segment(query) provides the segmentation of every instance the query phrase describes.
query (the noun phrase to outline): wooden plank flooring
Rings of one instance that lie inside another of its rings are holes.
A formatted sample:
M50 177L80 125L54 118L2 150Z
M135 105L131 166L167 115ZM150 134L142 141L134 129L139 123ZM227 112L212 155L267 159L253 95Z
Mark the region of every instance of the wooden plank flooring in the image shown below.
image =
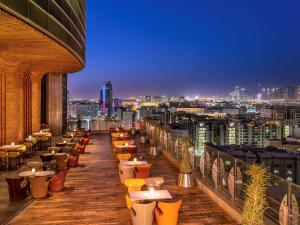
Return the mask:
M95 144L87 146L87 154L81 155L79 160L80 166L77 168L73 168L68 171L64 192L52 194L48 198L40 200L36 200L21 213L10 222L10 224L22 225L32 224L36 225L51 224L89 224L110 225L117 224L124 225L131 224L131 220L129 211L126 207L125 198L126 188L120 182L117 167L117 162L112 154L112 148L110 143L109 136L95 136L91 141ZM183 198L183 204L180 213L180 217L179 224L224 225L231 225L236 224L225 212L204 193L199 188L183 189L176 186L176 181L178 172L173 165L161 157L153 159L149 159L153 165L152 176L163 176L165 180L164 188L169 190L175 199ZM141 147L142 151L148 149Z

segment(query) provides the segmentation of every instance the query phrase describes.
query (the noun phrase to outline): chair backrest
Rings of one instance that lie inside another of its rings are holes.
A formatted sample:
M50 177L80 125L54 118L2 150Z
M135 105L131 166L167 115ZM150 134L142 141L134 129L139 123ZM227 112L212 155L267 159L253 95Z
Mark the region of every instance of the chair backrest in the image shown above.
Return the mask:
M153 223L154 215L154 211L156 204L156 203L154 200L153 202L145 204L136 203L132 203L131 213L132 221L133 225L152 225Z
M178 221L178 217L180 206L181 208L182 200L180 200L174 203L171 203L159 202L157 206L161 210L162 214L160 214L156 213L157 221L158 225L176 225Z
M128 153L132 154L136 154L138 152L138 148L136 147L129 147L126 149Z
M49 186L48 177L46 176L30 176L29 179L31 187L31 191L33 199L34 198L43 198L47 196L48 192L48 184Z
M145 183L148 188L160 188L160 186L164 183L164 179L161 177L151 177L149 178L145 178Z
M56 166L57 170L62 171L60 170L65 170L67 166L66 157L67 159L67 154L63 155L54 155L54 157L56 161Z
M131 154L127 153L123 154L118 154L117 156L120 161L124 160L128 160L127 161L131 158Z
M135 173L136 177L139 178L146 178L150 177L150 173L152 165L153 164L142 164L144 165L140 165L136 166Z
M125 179L134 178L134 173L135 167L133 166L126 166L119 164L119 173L121 182L124 183L125 181Z
M128 190L128 192L133 191L140 191L142 187L143 186L145 185L145 181L144 179L140 179L132 178L134 179L130 178L132 179L126 179L125 182L125 186L127 186Z
M114 147L123 145L126 143L123 141L114 141L112 142L113 146Z

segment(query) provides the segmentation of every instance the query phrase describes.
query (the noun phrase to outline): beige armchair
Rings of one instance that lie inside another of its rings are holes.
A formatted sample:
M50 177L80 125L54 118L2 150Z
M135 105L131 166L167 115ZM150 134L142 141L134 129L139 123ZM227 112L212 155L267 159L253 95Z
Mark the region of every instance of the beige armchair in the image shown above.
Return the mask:
M145 185L147 186L148 190L149 188L160 189L161 185L165 182L164 181L163 177L151 177L149 178L145 178Z
M66 170L67 168L67 154L55 154L54 156L56 163L56 169L59 171Z
M135 166L126 166L119 164L119 174L121 183L123 183L124 184L126 179L133 178L134 178L134 174Z
M46 197L48 193L48 188L49 184L48 177L46 176L30 176L29 179L31 187L31 191L32 195L33 198L38 199Z
M132 203L130 210L131 214L132 222L133 225L152 225L153 223L154 215L154 211L156 204L156 203L154 200L153 202L146 204Z

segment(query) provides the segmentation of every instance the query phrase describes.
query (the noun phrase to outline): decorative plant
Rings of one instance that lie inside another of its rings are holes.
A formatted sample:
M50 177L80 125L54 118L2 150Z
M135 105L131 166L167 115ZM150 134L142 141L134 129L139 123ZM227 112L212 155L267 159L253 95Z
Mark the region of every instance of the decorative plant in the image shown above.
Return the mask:
M267 206L266 193L267 188L269 183L269 178L267 175L266 169L263 165L259 164L253 164L248 169L247 173L250 177L250 181L246 184L245 195L246 198L242 215L242 220L241 225L263 225L264 223L263 219L265 210Z
M189 150L191 146L192 146L190 141L189 138L186 137L183 141L182 148L183 153L183 157L180 166L180 172L188 174L192 172L192 168L190 162L190 155Z

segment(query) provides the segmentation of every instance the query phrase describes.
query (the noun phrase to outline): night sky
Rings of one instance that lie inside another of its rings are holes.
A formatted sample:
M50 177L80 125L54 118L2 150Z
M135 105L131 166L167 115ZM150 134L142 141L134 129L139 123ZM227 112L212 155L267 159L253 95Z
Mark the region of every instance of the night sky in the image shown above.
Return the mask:
M206 95L225 94L236 85L247 87L255 87L259 82L263 86L285 84L300 84L300 0L281 1L273 0L238 0L234 1L214 0L184 0L180 1L172 0L108 0L87 0L87 49L86 68L80 72L69 76L69 89L71 97L97 98L102 84L109 79L113 82L114 96L122 97L146 95Z

